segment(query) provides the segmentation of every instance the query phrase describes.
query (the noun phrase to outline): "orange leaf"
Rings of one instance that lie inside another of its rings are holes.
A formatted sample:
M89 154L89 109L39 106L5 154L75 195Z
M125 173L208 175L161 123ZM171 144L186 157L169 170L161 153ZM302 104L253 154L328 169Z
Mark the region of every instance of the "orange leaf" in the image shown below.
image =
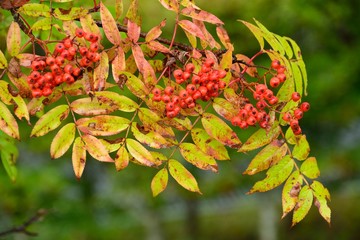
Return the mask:
M172 11L177 12L179 11L179 4L177 0L159 0L162 5L167 9Z
M215 48L219 49L221 48L220 44L216 42L213 36L208 32L204 23L204 22L199 20L193 19L194 24L196 24L205 36L205 40L202 41L205 41L208 45L209 43L210 48Z
M142 50L139 45L133 45L132 48L132 52L137 66L139 71L143 76L143 77L146 81L148 84L149 82L151 86L156 81L156 77L155 73L153 69L149 63L145 58Z
M149 42L158 38L162 33L162 32L161 28L165 26L166 22L166 19L164 19L159 25L152 28L147 34L144 41Z
M217 28L216 26L216 31L219 38L221 42L225 47L226 49L230 49L231 51L233 50L233 46L230 39L228 34L224 27L222 26L218 26Z
M112 66L112 71L113 77L116 83L118 83L120 80L119 75L120 77L120 72L124 71L126 68L125 54L123 49L119 46L117 49L117 54L115 58L114 59L111 64Z
M135 23L130 20L128 20L127 26L128 28L127 35L132 42L135 43L137 42L140 36L140 26L139 26Z
M115 166L117 171L118 171L122 170L128 166L129 160L129 155L125 147L125 145L122 145L118 150L115 159Z
M94 73L93 78L94 76L94 83L93 81L94 87L94 89L97 91L101 91L105 89L105 86L107 78L108 78L109 66L108 56L106 52L104 51L100 53L100 64L94 69Z
M179 21L179 26L185 31L199 38L204 40L206 39L204 35L197 25L188 20L183 20Z
M147 43L147 46L152 50L159 52L165 53L169 53L170 51L169 49L160 43L156 41L151 41Z
M120 45L121 43L121 39L120 34L118 30L116 22L113 17L112 15L105 5L101 2L100 3L100 14L102 22L103 29L106 36L111 43L115 45Z

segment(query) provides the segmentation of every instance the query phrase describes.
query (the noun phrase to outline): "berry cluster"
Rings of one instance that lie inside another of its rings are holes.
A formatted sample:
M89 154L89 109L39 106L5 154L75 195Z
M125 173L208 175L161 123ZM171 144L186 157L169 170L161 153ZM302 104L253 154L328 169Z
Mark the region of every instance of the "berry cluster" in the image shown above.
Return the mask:
M153 94L153 101L159 102L161 101L166 104L166 116L169 118L173 118L177 116L181 109L194 108L196 104L196 100L200 99L204 101L208 101L213 97L218 96L220 91L225 88L226 84L222 79L226 76L227 72L224 70L220 70L214 69L215 60L207 58L203 63L200 70L195 74L195 65L191 63L186 64L183 69L177 69L173 71L173 75L177 84L181 84L186 83L185 89L180 90L177 94L174 91L174 87L167 85L163 91L158 88L154 88L152 92Z
M273 77L270 80L270 86L275 88L277 87L286 80L286 76L284 72L285 72L286 68L285 66L281 65L280 61L276 59L272 61L271 66L272 69L276 70L277 74Z
M307 102L302 102L299 107L296 108L291 111L285 112L282 117L283 120L289 123L290 126L292 130L295 135L299 135L303 132L302 131L299 125L299 120L304 116L302 115L310 109L310 104ZM299 93L295 92L292 95L292 100L295 102L299 101L300 99L301 98Z
M79 28L76 31L76 37L80 38L84 38L90 43L89 47L81 46L75 44L74 39L68 38L68 37L57 43L53 54L47 57L40 57L33 60L31 64L31 68L32 70L29 76L27 77L27 81L32 91L32 97L37 98L43 96L49 96L55 87L65 82L69 84L73 83L82 76L82 72L81 68L87 67L94 63L98 62L100 60L100 56L98 52L99 46L97 42L98 40L98 36L92 33L88 33ZM80 61L77 52L81 56Z

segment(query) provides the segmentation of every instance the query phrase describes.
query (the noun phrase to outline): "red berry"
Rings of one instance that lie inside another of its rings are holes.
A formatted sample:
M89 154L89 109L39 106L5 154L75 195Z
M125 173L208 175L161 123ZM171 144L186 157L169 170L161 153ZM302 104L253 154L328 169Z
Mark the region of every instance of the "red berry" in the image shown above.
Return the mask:
M95 55L93 61L94 62L98 62L99 61L101 57L99 53L94 53Z
M174 88L171 86L167 86L164 90L164 94L167 94L165 95L171 96L174 92Z
M80 68L76 67L72 69L74 70L73 71L72 75L76 77L80 76L82 72L82 70Z
M291 128L295 128L299 127L299 123L297 119L292 119L290 122L290 124Z
M32 95L34 98L38 98L42 96L42 91L39 89L36 89L32 90Z
M55 51L59 53L60 53L65 50L65 47L63 43L57 43L55 47Z
M241 109L238 114L240 117L244 119L248 117L248 111L244 109Z
M198 91L196 91L192 94L192 98L195 100L201 98L202 97L201 92L197 90Z
M53 78L53 74L49 72L45 73L44 76L45 82L52 82Z
M31 78L35 80L39 79L41 75L38 71L32 71L30 75Z
M241 121L239 125L239 126L241 129L245 129L249 126L248 125L246 121Z
M172 103L177 104L181 101L180 100L179 96L174 95L173 97L172 95L171 101Z
M270 99L274 97L273 92L272 90L268 89L266 89L264 93L263 92L263 97L264 95L265 99L269 101Z
M185 65L185 72L192 73L195 69L195 65L193 63L189 63Z
M73 73L73 69L74 70L72 65L70 64L66 64L64 68L64 72L71 74Z
M182 99L184 99L188 97L189 96L187 91L185 90L181 90L179 93L179 97Z
M278 77L281 83L285 82L286 78L286 75L283 73L279 73L278 75L277 73L277 79Z
M292 95L292 100L295 102L297 102L299 99L300 101L301 95L297 92L293 92Z
M175 111L168 111L166 114L167 117L170 118L174 118L177 114Z
M278 69L281 65L280 61L276 59L274 59L271 64L271 68L276 69Z
M305 112L309 111L310 107L310 104L308 102L304 102L300 105L300 109L304 112Z
M200 77L198 75L194 75L192 78L192 83L195 84L200 84Z
M84 29L78 28L75 30L75 35L80 38L84 37L85 33L83 30Z
M68 48L69 55L71 56L75 56L76 55L76 51L77 51L75 47L71 46L73 47Z
M197 87L193 84L189 84L186 86L186 90L191 96L194 92L195 94L196 88Z
M283 73L284 73L286 69L285 66L280 66L277 70L277 72L278 74Z
M295 109L294 112L294 117L297 119L301 119L303 116L303 111L300 109Z
M52 94L52 89L47 87L45 87L42 91L42 95L44 96L48 96Z
M186 106L189 108L194 108L196 105L196 103L194 102L191 103Z
M251 103L247 103L244 107L244 108L249 114L252 110L253 112L254 107Z
M86 55L88 51L89 50L85 47L81 47L80 46L79 51L81 55L82 56L86 56Z
M204 98L205 95L206 96L208 91L206 87L204 86L200 86L198 89L198 90Z
M181 69L177 69L173 71L173 75L175 78L176 79L181 79L183 74L183 71Z
M260 110L264 109L267 105L266 106L266 102L263 100L261 100L256 103L256 107Z
M31 64L32 71L33 70L35 71L40 70L41 66L40 62L35 60L35 62L34 60Z
M250 116L246 119L246 123L250 126L251 126L255 125L257 121L255 117L254 116Z
M161 94L161 90L158 88L154 88L152 91L153 94L156 95L160 95Z
M188 105L194 102L194 98L193 100L192 96L188 96L188 97L184 99L185 103Z
M228 73L224 70L219 70L219 78L221 79L225 78L225 77L227 74Z
M212 68L213 67L215 63L214 59L210 58L207 58L204 63L203 65L207 67Z
M174 110L175 106L174 103L170 102L169 101L166 105L166 109L167 111L171 111Z
M85 35L85 39L90 42L97 42L98 40L98 36L96 34L90 33L86 33Z
M62 75L59 75L55 76L54 80L56 84L57 85L61 85L59 84L63 83L63 79Z
M301 128L299 127L292 129L294 134L296 135L300 135L302 132Z
M68 73L64 73L63 76L63 82L71 82L71 78L74 78Z
M291 114L288 112L287 112L283 114L282 119L287 122L291 122L290 121L292 118Z
M207 73L211 71L211 68L210 67L206 65L202 65L201 70L201 72L206 73Z
M255 88L256 93L260 94L260 95L264 94L267 89L266 85L262 84L257 84Z
M261 128L266 129L268 126L268 122L266 121L261 121L259 124Z
M274 88L278 87L280 84L280 79L277 77L272 77L270 80L270 86Z
M97 42L94 42L90 44L89 50L93 52L96 52L99 48L99 46Z
M50 56L46 58L46 64L49 66L53 66L51 65L55 64L55 58L51 56Z
M67 48L68 48L72 47L73 43L71 42L73 41L68 38L66 38L63 42L64 46Z
M191 73L187 72L183 72L182 78L183 80L187 80L191 77Z
M258 112L255 117L256 117L257 121L260 122L265 120L267 115L266 112L265 112L261 111L263 112Z
M221 80L218 82L218 85L220 89L224 89L226 86L226 82L225 82Z
M278 98L275 96L274 96L270 99L269 100L269 104L273 105L277 103L278 103Z
M65 60L63 56L59 56L55 58L55 62L58 66L62 66L60 65L64 64Z
M162 101L162 96L160 95L154 95L152 99L153 101L158 102Z
M169 95L162 95L162 101L165 103L171 102L169 101L171 100Z
M231 123L235 126L239 126L241 122L242 121L240 116L237 115L235 116L231 119Z

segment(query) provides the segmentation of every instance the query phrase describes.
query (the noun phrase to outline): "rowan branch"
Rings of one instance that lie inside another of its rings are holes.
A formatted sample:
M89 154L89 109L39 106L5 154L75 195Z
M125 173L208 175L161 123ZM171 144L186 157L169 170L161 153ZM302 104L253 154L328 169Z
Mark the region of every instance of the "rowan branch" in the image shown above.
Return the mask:
M19 226L15 226L9 229L2 232L0 232L0 237L3 237L11 234L18 233L22 233L28 236L37 236L38 234L34 232L29 231L27 228L31 225L41 220L48 212L47 210L43 209L39 209L34 215L27 220L21 225Z

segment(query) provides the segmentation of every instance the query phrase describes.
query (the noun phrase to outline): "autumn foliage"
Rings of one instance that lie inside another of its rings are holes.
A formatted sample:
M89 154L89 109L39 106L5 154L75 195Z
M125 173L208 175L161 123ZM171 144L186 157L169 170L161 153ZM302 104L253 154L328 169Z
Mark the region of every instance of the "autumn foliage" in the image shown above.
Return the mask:
M325 221L330 222L329 192L317 179L320 174L315 157L310 155L310 147L300 126L302 117L310 108L310 104L302 100L307 94L307 74L299 47L292 39L272 33L257 20L254 24L244 21L238 21L249 29L259 43L259 51L250 57L234 52L233 44L221 20L214 15L198 7L191 1L159 0L162 6L176 14L176 21L172 36L164 36L162 29L166 24L165 20L150 29L142 29L138 0L133 0L124 15L122 0L115 1L115 15L101 1L89 9L67 5L66 9L43 3L4 0L1 6L12 13L14 20L8 29L5 52L0 51L0 135L1 157L4 167L12 180L16 180L17 141L26 136L20 136L18 121L27 121L31 130L30 137L41 137L57 129L56 134L49 145L51 158L59 158L70 151L75 175L78 179L85 173L86 162L93 159L103 162L113 163L117 171L124 170L131 163L159 169L150 184L154 197L166 189L169 175L184 188L193 192L201 193L197 181L185 165L191 164L202 170L218 171L217 161L230 160L228 149L235 149L238 153L237 162L243 153L258 150L243 174L252 175L266 171L265 178L255 183L248 193L269 191L283 184L282 199L283 217L293 210L293 224L300 222L314 203ZM268 63L262 66L255 64L259 56L267 56ZM177 42L177 36L182 31L189 41L182 43ZM246 130L252 132L251 137L244 138ZM208 29L214 30L217 35L212 35Z

